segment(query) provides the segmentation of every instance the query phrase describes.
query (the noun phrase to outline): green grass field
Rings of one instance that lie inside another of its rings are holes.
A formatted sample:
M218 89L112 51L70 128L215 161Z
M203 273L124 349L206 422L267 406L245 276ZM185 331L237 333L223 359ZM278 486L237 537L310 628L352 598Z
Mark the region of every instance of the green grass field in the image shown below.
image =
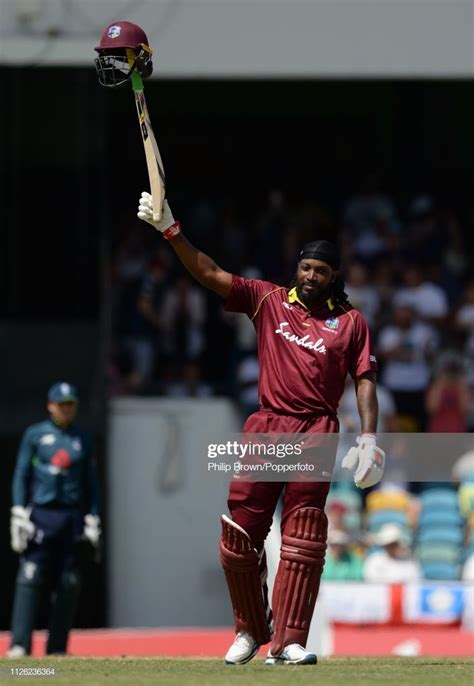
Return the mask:
M0 684L10 685L21 682L61 685L101 686L106 685L147 686L153 684L164 686L285 686L367 686L387 684L397 686L474 686L474 659L432 658L384 658L336 658L322 659L317 666L268 667L261 658L241 667L226 667L221 660L214 659L122 658L73 658L0 660ZM55 667L56 676L16 676L11 674L11 668L35 668Z

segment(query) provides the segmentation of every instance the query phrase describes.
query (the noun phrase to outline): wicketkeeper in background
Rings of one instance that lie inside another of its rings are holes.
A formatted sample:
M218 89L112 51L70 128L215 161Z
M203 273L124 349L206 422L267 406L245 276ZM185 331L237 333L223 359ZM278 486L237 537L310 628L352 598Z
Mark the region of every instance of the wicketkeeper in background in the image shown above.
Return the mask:
M53 588L48 629L47 654L66 654L68 635L73 622L79 589L79 547L81 539L86 538L96 548L99 544L101 531L99 514L97 476L90 437L74 424L78 409L78 396L75 386L61 381L50 388L47 396L50 419L27 427L21 442L12 484L11 533L12 550L20 554L20 564L16 582L12 624L11 646L7 653L7 657L21 657L31 653L32 636L43 582L49 573Z
M348 372L354 377L362 433L343 461L343 468L355 469L354 481L361 489L376 484L383 475L384 453L376 444L377 408L375 373L377 368L367 325L360 313L351 306L344 291L344 283L338 274L340 262L336 246L328 241L317 241L304 245L298 257L294 281L290 288L233 275L218 267L212 259L192 246L184 236L166 201L161 222L153 222L151 194L142 193L139 203L138 217L153 225L166 238L188 271L203 285L225 298L225 310L247 314L253 322L257 333L260 372L259 385L260 409L246 420L243 431L249 433L334 433L338 431L337 409ZM229 664L244 664L253 658L261 645L271 642L266 664L315 664L317 657L305 648L324 563L327 535L327 519L324 510L330 482L255 482L232 480L228 501L231 518L222 515L221 559L230 591L237 635L224 660ZM274 584L271 611L268 607L264 542L269 532L277 502L283 490L281 559Z

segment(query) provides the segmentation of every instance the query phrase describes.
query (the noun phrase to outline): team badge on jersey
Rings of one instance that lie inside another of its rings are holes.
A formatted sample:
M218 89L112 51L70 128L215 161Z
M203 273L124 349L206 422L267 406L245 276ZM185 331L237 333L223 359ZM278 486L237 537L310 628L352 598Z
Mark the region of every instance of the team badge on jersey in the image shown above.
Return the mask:
M325 321L325 325L329 328L333 330L337 329L339 325L339 319L336 317L332 317L334 318L329 318Z
M335 334L337 331L339 324L339 318L337 317L329 317L325 322L325 326L323 326L323 330L328 331Z
M60 470L67 469L71 466L72 462L71 458L67 450L60 448L54 454L51 459L51 463Z
M56 440L56 436L53 434L44 434L46 435L42 436L39 442L42 445L50 445L54 444Z

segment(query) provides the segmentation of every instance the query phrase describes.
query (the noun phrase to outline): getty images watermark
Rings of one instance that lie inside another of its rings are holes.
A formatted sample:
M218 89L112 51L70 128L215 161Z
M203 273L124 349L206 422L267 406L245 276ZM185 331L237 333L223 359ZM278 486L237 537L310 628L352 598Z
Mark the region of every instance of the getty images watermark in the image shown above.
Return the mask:
M288 442L276 442L274 438L266 435L258 435L248 440L240 439L229 440L219 443L210 443L207 447L207 468L208 472L232 473L237 476L248 475L260 481L259 477L271 480L272 475L283 475L296 477L300 475L313 473L317 470L313 461L304 459L304 439Z
M193 435L193 452L202 455L207 474L227 480L233 478L255 481L320 481L345 482L352 481L353 473L341 468L342 459L351 447L356 445L357 434L350 433L336 434L266 434L260 433L230 434L205 432L201 436ZM383 481L393 483L426 482L460 482L467 478L474 479L474 434L406 433L379 433L376 442L385 452L385 471Z

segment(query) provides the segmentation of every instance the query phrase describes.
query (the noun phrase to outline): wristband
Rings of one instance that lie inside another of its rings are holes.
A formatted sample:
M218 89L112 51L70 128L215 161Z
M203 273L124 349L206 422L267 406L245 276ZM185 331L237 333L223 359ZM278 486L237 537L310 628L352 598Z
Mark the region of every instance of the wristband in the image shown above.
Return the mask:
M169 227L164 231L162 232L162 236L167 240L169 240L181 233L181 226L179 221L177 221Z

